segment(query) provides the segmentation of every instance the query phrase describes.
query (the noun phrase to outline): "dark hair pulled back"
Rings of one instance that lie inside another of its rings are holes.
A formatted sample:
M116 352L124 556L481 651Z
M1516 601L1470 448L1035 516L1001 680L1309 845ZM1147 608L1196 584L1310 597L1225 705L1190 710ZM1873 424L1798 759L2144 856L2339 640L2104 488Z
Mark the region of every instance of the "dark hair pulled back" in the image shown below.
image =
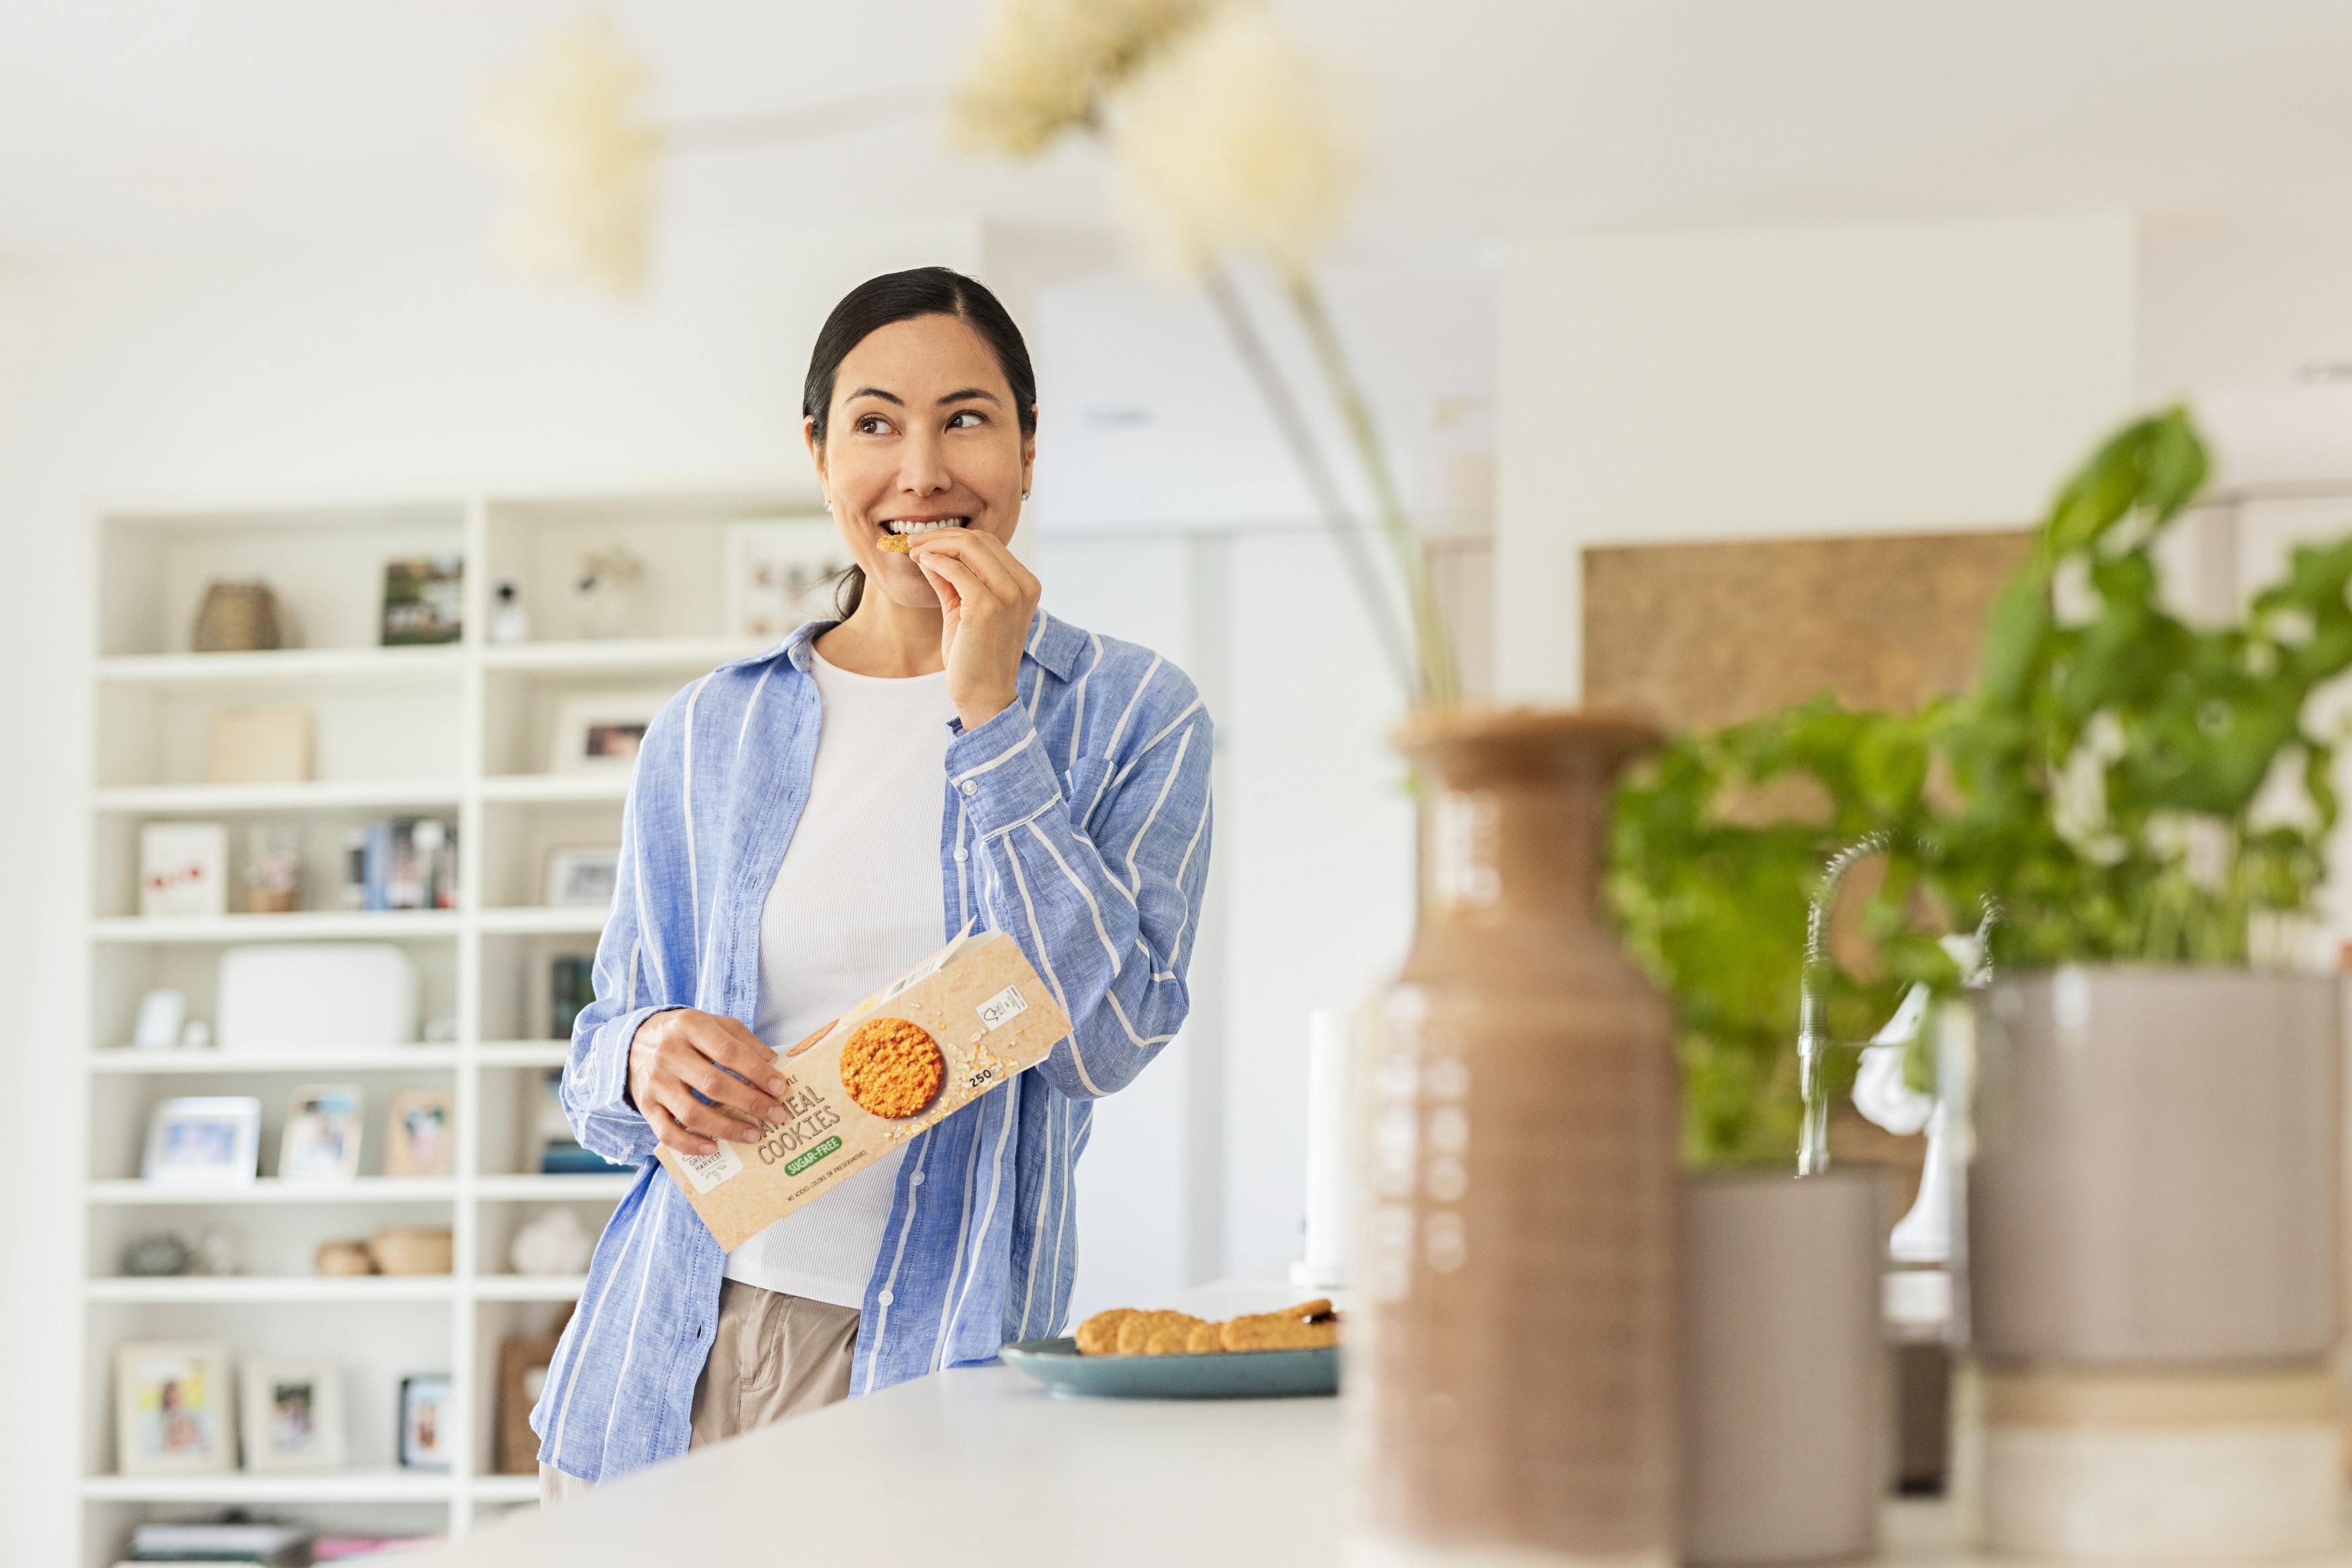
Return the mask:
M803 389L803 412L820 449L827 439L830 408L839 368L848 353L876 330L898 322L933 315L951 316L970 325L988 344L1009 387L1023 437L1034 435L1035 374L1021 331L997 297L979 281L943 267L928 267L877 276L856 287L835 305L816 338ZM864 571L853 563L836 579L835 607L843 620L854 613L863 596Z

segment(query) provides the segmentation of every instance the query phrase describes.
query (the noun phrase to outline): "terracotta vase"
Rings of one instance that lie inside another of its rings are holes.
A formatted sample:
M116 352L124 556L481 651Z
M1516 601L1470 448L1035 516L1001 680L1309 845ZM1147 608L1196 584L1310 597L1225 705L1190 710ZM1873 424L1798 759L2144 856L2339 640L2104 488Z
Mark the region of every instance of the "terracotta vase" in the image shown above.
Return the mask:
M1388 996L1374 1096L1366 1291L1349 1389L1359 1466L1353 1558L1360 1563L1665 1565L1677 1555L1676 1313L1678 1090L1668 1003L1620 949L1600 910L1611 786L1624 763L1656 739L1647 726L1620 715L1521 711L1420 715L1399 738L1433 790L1424 815L1422 915L1406 966Z
M2338 1327L2339 983L2336 977L2218 969L2071 967L2000 980L1942 1052L1947 1102L1964 1108L1966 1352L1955 1386L1954 1493L1964 1531L1996 1552L2107 1562L2249 1560L2329 1550L2340 1538L2342 1449L2333 1358Z

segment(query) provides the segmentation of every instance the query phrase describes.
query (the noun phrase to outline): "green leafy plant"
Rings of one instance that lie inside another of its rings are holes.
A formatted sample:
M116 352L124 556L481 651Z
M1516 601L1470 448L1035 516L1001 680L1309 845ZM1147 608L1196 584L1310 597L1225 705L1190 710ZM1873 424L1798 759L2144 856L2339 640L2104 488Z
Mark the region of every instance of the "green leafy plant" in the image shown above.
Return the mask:
M2204 483L2208 462L2188 415L2177 408L2132 423L2107 441L2060 494L2025 565L1990 614L1978 688L1909 715L1844 711L1824 696L1723 731L1679 737L1618 795L1611 893L1629 943L1675 996L1680 1010L1688 1158L1700 1165L1777 1163L1792 1151L1801 1117L1794 1050L1807 908L1830 857L1874 832L1889 843L1884 881L1859 899L1858 927L1874 951L1866 966L1828 965L1823 987L1832 1039L1866 1040L1914 981L1948 992L1961 977L1936 936L1974 923L1988 897L2004 911L1991 936L1994 961L2013 969L2063 963L2241 964L2282 955L2325 880L2324 841L2338 813L2331 779L2335 744L2318 721L2319 689L2352 664L2352 540L2294 550L2288 574L2230 624L2197 627L2163 605L2155 545Z

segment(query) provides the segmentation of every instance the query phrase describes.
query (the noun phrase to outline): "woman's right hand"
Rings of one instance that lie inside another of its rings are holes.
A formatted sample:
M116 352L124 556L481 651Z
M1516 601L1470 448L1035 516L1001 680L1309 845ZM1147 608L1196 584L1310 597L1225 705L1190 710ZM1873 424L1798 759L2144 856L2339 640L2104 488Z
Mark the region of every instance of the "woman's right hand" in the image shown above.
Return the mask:
M761 1136L759 1122L781 1123L783 1110L775 1097L785 1087L772 1051L739 1019L687 1009L670 1009L652 1015L638 1029L630 1046L629 1082L631 1096L661 1143L684 1153L705 1155L717 1153L717 1139L754 1144ZM713 1104L696 1098L697 1090ZM719 1106L741 1113L740 1118Z

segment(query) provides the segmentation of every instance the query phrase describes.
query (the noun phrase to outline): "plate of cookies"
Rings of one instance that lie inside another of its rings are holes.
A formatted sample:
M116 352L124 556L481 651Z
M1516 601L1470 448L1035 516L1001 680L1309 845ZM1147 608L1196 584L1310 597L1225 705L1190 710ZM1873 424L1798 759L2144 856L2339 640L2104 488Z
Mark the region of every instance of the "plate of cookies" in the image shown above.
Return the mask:
M1072 1337L1024 1341L1003 1348L1004 1362L1061 1394L1108 1397L1181 1399L1274 1397L1329 1395L1338 1392L1340 1317L1328 1299L1317 1299L1278 1310L1217 1322L1164 1310L1110 1309L1087 1319Z

